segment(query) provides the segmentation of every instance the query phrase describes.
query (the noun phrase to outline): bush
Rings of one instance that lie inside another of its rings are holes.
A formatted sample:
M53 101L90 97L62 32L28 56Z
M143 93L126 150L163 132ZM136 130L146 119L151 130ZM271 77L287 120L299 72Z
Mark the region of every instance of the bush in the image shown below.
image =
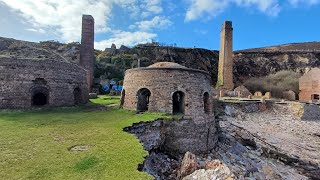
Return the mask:
M282 70L274 74L271 74L265 77L253 78L251 78L244 83L245 86L253 93L257 91L260 91L264 93L266 92L270 92L273 97L279 98L283 98L283 92L288 90L292 90L293 91L297 94L299 93L299 78L302 76L298 73L294 73L296 72L286 70Z

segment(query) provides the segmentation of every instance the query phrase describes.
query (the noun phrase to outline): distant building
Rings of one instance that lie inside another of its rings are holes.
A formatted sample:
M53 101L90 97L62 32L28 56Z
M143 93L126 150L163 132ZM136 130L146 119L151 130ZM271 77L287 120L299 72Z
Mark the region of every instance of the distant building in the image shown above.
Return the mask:
M300 91L299 96L299 100L303 102L311 102L309 101L315 102L319 102L320 98L320 69L318 68L314 68L311 70L299 79L299 89Z

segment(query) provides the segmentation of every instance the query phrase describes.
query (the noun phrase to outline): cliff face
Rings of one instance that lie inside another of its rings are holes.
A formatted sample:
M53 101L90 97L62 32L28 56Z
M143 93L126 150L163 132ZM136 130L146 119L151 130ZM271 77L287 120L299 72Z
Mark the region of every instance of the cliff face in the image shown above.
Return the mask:
M154 45L138 45L132 48L123 46L118 49L114 48L108 48L104 51L100 51L96 50L96 54L95 77L98 78L102 75L109 79L114 78L123 79L125 70L131 68L136 67L140 59L140 65L144 67L160 61L168 61L175 62L190 68L199 69L207 71L211 74L213 86L217 80L219 52L204 49L192 48L187 48L169 47ZM234 52L234 80L236 86L241 84L251 77L257 77L264 76L282 70L291 70L296 72L303 73L311 67L320 67L320 42L311 42L309 43L300 43L290 44L261 48L243 50ZM77 63L79 62L79 43L62 44L57 42L49 41L37 43L22 41L0 37L0 56L14 56L44 59L59 59Z
M72 62L78 63L80 55L79 53L80 43L74 43L64 44L54 41L44 41L39 43L23 41L7 38L0 37L0 56L23 58L35 59L44 60L56 60Z
M289 70L304 74L309 68L316 67L320 67L320 49L317 51L306 51L302 50L290 51L283 51L279 50L271 51L238 51L234 53L234 57L235 67L234 71L235 79L236 83L242 82L251 77L256 77L265 76L271 73L274 73L281 70Z
M248 78L265 76L271 73L274 73L281 70L289 70L301 73L303 73L312 67L320 67L320 43L299 43L295 44L290 44L270 47L244 50L234 52L234 77L235 85L237 86L245 82ZM170 61L178 63L190 68L201 69L210 72L214 86L217 80L219 52L217 51L212 51L204 49L189 49L173 47L147 46L138 46L125 51L118 50L113 52L112 58L116 57L118 53L135 55L131 60L131 66L136 67L137 60L141 59L141 66L147 66L160 61ZM128 66L127 68L132 68Z
M209 72L212 76L212 82L216 82L217 78L218 66L218 51L211 51L204 49L189 49L173 47L144 47L140 48L136 47L131 50L131 53L137 54L137 55L140 60L142 66L148 66L157 62L166 61L175 62L189 68L204 70Z
M189 68L204 70L210 73L212 78L212 82L216 82L217 78L218 64L218 51L212 51L204 49L192 48L187 49L185 48L172 47L144 45L140 45L132 48L123 47L123 46L119 49L112 48L108 48L97 56L97 66L96 77L106 74L107 78L112 78L116 77L119 79L123 78L124 72L126 69L138 67L138 62L140 62L140 67L145 67L155 63L164 61L175 62Z

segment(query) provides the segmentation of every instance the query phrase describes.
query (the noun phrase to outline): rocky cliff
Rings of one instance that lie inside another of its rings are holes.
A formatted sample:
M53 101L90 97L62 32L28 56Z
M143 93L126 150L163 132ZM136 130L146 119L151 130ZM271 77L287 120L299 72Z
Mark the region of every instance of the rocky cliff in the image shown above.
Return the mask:
M313 42L311 43L299 43L282 45L269 47L252 49L242 50L234 52L234 60L236 65L235 72L234 72L237 82L244 82L247 78L252 77L266 76L266 75L282 70L291 70L296 72L303 73L310 68L315 67L320 67L320 42Z
M301 73L303 73L312 67L320 67L320 42L312 42L310 43L302 43L290 44L261 48L242 50L234 52L234 76L235 84L239 85L245 82L248 78L264 76L282 70L289 70ZM187 67L209 71L212 77L213 84L215 84L217 77L217 71L219 55L219 51L212 51L204 49L190 48L166 47L147 45L140 45L131 49L121 50L124 48L117 49L107 48L104 57L109 58L109 62L112 63L112 58L121 61L121 55L126 54L131 57L132 67L136 67L139 58L142 66L147 66L153 63L161 61L172 61L183 65ZM122 65L123 71L126 68Z
M142 45L138 45L132 48L122 46L118 49L114 46L103 51L96 50L96 55L95 78L102 76L109 79L114 78L123 79L125 70L130 68L137 67L139 62L142 67L147 66L160 61L169 61L178 63L190 68L200 69L207 71L211 74L213 86L217 78L219 52L204 49L194 48L183 48L166 46L162 46L151 44L146 44ZM303 73L311 67L320 67L320 42L310 42L306 43L299 43L243 50L233 52L235 64L234 69L234 80L236 85L241 84L251 77L257 77L264 76L282 70L291 70L296 72ZM78 63L79 59L79 43L74 43L64 44L52 41L48 41L37 43L22 41L0 37L0 56L14 56L43 59L50 59L54 58Z

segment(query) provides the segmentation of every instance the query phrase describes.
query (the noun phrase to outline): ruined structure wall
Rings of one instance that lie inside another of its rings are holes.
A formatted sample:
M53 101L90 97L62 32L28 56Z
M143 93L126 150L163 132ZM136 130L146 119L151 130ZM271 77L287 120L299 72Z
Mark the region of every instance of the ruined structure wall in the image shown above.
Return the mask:
M314 69L312 70L299 79L299 87L300 91L299 96L299 100L303 102L310 102L308 101L312 100L312 95L315 94L320 95L320 69Z
M80 88L82 103L88 102L88 91L86 83L86 70L75 64L49 60L36 60L24 59L4 58L0 58L0 108L29 108L32 104L32 89L40 87L46 87L49 91L49 98L48 106L71 106L75 104L74 93L74 88ZM42 79L47 83L43 84L38 84L34 81L38 78Z
M207 92L211 95L210 77L207 73L199 71L172 69L164 69L150 68L148 69L139 68L126 71L123 88L125 92L125 96L123 108L133 110L137 110L137 93L141 88L145 88L149 89L151 93L148 111L156 112L173 113L173 108L172 97L174 92L181 91L185 93L185 118L189 117L195 120L204 120L213 117L213 113L207 114L204 110L204 93ZM211 101L209 100L210 106L211 108Z
M219 57L218 74L218 78L217 87L220 88L228 90L233 90L234 86L233 79L233 52L232 48L233 34L232 22L228 21L227 21L223 23L222 29L220 35L220 48Z
M92 16L90 15L83 15L82 20L82 30L81 43L80 60L80 64L83 68L87 70L87 75L86 75L88 87L90 93L92 91L94 67L94 62L95 58L94 53L94 20Z

